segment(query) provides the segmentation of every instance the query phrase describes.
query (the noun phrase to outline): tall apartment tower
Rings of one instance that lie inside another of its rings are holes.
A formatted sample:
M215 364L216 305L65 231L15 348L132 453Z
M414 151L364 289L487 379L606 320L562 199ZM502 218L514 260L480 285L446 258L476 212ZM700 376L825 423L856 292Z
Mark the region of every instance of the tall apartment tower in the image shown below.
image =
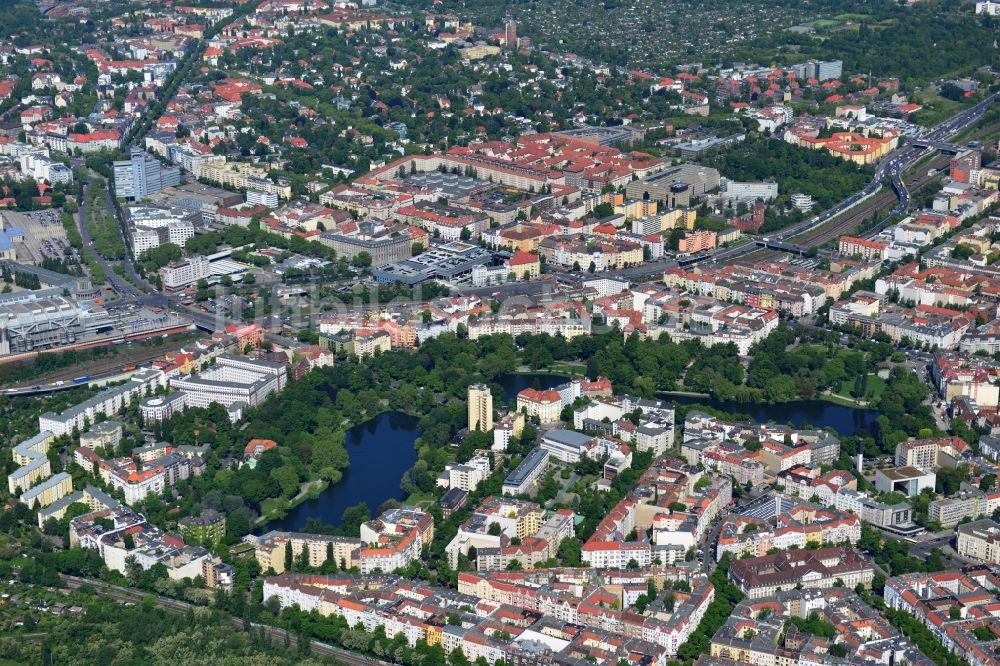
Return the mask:
M180 185L180 171L175 167L163 165L157 160L147 155L141 148L133 147L130 152L130 160L115 161L113 165L116 196L124 199L139 200L149 195L159 193L163 188Z
M480 431L487 432L493 429L493 405L491 392L486 384L473 384L468 387L468 425L469 431Z
M517 22L508 15L505 21L505 43L508 48L517 48L518 44L517 29Z

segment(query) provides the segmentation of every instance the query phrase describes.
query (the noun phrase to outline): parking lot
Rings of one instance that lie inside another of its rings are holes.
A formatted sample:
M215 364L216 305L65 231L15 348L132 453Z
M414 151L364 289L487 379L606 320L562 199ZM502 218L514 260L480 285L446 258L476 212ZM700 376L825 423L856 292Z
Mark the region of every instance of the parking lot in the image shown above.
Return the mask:
M4 211L2 214L4 228L17 227L24 232L24 243L17 248L19 262L37 264L44 258L62 259L70 248L60 219L59 210L51 210L24 212Z

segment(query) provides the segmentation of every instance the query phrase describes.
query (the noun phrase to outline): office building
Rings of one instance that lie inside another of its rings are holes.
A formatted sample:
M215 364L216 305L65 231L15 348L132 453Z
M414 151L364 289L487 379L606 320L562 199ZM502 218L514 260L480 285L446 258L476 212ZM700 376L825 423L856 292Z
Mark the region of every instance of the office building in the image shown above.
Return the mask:
M42 151L23 153L19 157L19 162L22 174L35 180L53 185L61 183L69 185L73 181L72 169L48 156Z
M815 79L820 82L833 79L838 79L842 76L843 70L843 63L839 60L822 61L814 60L810 60L806 62L788 68L796 77L804 79Z
M133 206L124 207L124 215L132 240L133 257L139 258L145 251L167 243L171 243L183 248L187 240L195 235L195 225L200 225L202 217L199 212L175 206Z
M167 187L180 185L180 171L175 167L163 165L156 159L146 155L142 148L132 147L129 160L117 161L113 163L116 197L125 199L138 200L157 193Z
M170 388L182 394L182 398L171 395L169 413L164 414L163 405L165 398L153 398L140 403L140 410L146 420L168 418L170 414L192 407L207 407L213 403L217 403L229 409L231 419L235 415L231 408L235 406L258 406L272 393L281 391L287 383L287 370L284 364L268 362L237 355L224 354L217 357L214 365L200 373L170 378Z
M487 432L493 429L493 408L492 395L488 386L484 384L476 384L468 386L468 431L478 431Z

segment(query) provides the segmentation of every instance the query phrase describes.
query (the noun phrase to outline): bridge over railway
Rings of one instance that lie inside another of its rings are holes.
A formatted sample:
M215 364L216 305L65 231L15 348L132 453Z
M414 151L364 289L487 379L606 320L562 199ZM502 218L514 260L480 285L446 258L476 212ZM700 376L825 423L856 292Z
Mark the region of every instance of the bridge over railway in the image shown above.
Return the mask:
M802 256L806 253L807 249L792 243L785 242L780 240L767 238L757 238L754 243L759 247L795 254Z
M910 145L921 148L933 148L943 153L954 154L958 154L966 150L966 147L941 141L937 141L928 139L916 139L910 142Z

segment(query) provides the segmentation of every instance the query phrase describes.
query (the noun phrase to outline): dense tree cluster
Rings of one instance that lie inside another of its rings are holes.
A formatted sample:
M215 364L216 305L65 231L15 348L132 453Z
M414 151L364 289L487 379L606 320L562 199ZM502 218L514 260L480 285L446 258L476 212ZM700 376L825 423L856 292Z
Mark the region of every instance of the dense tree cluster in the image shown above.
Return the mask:
M20 629L4 632L0 639L0 657L11 663L71 663L83 666L123 663L215 665L288 666L295 664L317 665L324 662L280 644L274 644L258 632L234 633L229 615L208 609L197 609L181 614L172 614L155 607L152 598L141 604L123 606L113 601L98 600L91 591L78 593L73 601L83 605L85 611L78 616L41 613Z
M932 0L918 5L902 6L895 2L858 3L853 9L859 18L858 29L841 29L814 35L783 33L763 36L747 47L734 49L733 56L734 61L765 62L776 57L783 61L800 61L813 58L844 60L844 72L871 73L875 76L897 77L905 89L965 70L969 71L984 64L984 54L992 51L994 36L992 18L987 16L972 17L970 8L952 0ZM852 7L839 2L836 13L851 11ZM949 48L941 49L940 44L948 44Z
M903 632L920 650L926 656L940 666L968 666L968 662L957 656L940 642L931 630L916 618L908 613L885 608L883 612L888 620ZM989 640L995 640L994 636Z
M710 577L711 582L715 590L715 597L694 633L679 647L677 657L679 661L688 666L702 654L708 654L711 637L720 629L732 613L734 608L745 596L727 576L727 570L732 558L727 552L720 561Z
M767 180L777 182L780 194L774 205L768 212L762 232L767 232L800 221L804 215L797 210L787 211L783 210L792 194L800 193L812 196L819 208L828 208L863 188L870 177L869 170L833 156L822 150L812 150L791 145L777 138L764 138L751 135L748 139L714 155L707 161L726 177L738 181L754 181Z

